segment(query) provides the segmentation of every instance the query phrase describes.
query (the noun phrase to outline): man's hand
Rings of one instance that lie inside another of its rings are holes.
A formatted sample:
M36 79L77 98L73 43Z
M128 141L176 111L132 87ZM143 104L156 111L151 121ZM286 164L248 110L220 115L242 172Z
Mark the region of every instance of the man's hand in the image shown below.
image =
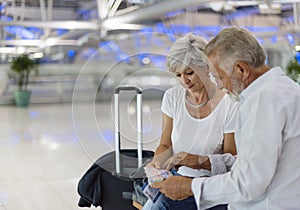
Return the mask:
M177 167L184 166L185 166L196 169L210 169L210 164L209 160L207 156L195 155L184 152L181 152L174 155L167 160L163 167L164 169L169 170L174 167L179 168Z
M167 197L168 197L173 200L182 200L194 195L191 188L192 178L190 178L182 176L172 176L170 177L169 177L165 180L161 182L158 182L151 184L151 187L159 189L161 193L162 193Z

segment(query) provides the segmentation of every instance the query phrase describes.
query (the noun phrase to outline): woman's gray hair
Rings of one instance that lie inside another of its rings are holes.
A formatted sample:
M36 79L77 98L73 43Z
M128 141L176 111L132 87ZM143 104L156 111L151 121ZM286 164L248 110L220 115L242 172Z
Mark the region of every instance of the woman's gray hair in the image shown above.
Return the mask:
M215 53L219 58L219 66L223 68L227 73L231 73L233 66L236 61L242 61L247 63L255 68L259 67L265 63L266 59L266 55L263 49L258 42L251 32L245 29L237 27L230 27L222 30L218 33L218 35L209 42L206 47L206 54L209 56Z
M208 66L208 61L207 57L204 52L207 42L205 39L192 33L189 33L185 35L185 36L178 39L175 42L171 47L168 53L167 58L167 66L170 72L174 72L173 73L177 71L181 72L189 68L194 69L204 68Z

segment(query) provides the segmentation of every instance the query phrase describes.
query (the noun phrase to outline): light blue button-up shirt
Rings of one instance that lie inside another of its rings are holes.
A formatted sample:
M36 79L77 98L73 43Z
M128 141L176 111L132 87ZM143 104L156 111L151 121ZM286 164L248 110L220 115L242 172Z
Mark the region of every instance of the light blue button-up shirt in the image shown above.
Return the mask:
M300 209L300 90L299 85L290 80L282 71L278 66L270 70L258 78L247 87L240 95L241 100L235 137L238 152L237 159L230 172L208 178L197 178L192 181L192 189L199 209L203 209L218 204L225 203L229 203L229 209L234 210L295 210Z

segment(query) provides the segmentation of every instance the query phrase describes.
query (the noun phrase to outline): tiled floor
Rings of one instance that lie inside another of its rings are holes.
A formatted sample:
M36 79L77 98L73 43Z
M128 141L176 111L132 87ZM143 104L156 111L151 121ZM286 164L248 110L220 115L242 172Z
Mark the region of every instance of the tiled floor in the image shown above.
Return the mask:
M1 122L0 133L0 210L71 210L82 209L76 206L79 198L76 190L79 179L91 164L99 157L105 153L114 150L114 127L112 115L112 106L108 104L69 103L71 104L32 104L27 108L18 108L13 105L9 106L4 105L0 106L0 118ZM161 127L160 100L150 100L144 102L143 111L144 148L153 150L158 144ZM133 147L135 142L135 134L134 130L135 124L135 107L125 102L124 110L122 110L121 119L128 120L121 129L124 147Z

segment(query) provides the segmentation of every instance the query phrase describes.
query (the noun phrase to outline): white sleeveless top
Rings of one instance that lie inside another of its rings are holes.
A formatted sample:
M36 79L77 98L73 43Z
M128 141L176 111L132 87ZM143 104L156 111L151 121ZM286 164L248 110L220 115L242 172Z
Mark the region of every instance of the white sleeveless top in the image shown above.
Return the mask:
M171 138L173 150L173 155L182 151L193 154L204 155L208 155L216 153L220 153L223 143L223 135L227 133L233 133L235 128L236 117L239 104L240 103L232 101L227 94L222 99L212 113L206 117L201 119L197 119L191 116L186 109L185 100L185 95L186 91L180 84L167 90L164 95L161 108L162 112L173 119L173 126ZM179 173L186 176L196 177L206 175L204 176L209 176L211 172L204 170L196 170L186 167L180 167Z

